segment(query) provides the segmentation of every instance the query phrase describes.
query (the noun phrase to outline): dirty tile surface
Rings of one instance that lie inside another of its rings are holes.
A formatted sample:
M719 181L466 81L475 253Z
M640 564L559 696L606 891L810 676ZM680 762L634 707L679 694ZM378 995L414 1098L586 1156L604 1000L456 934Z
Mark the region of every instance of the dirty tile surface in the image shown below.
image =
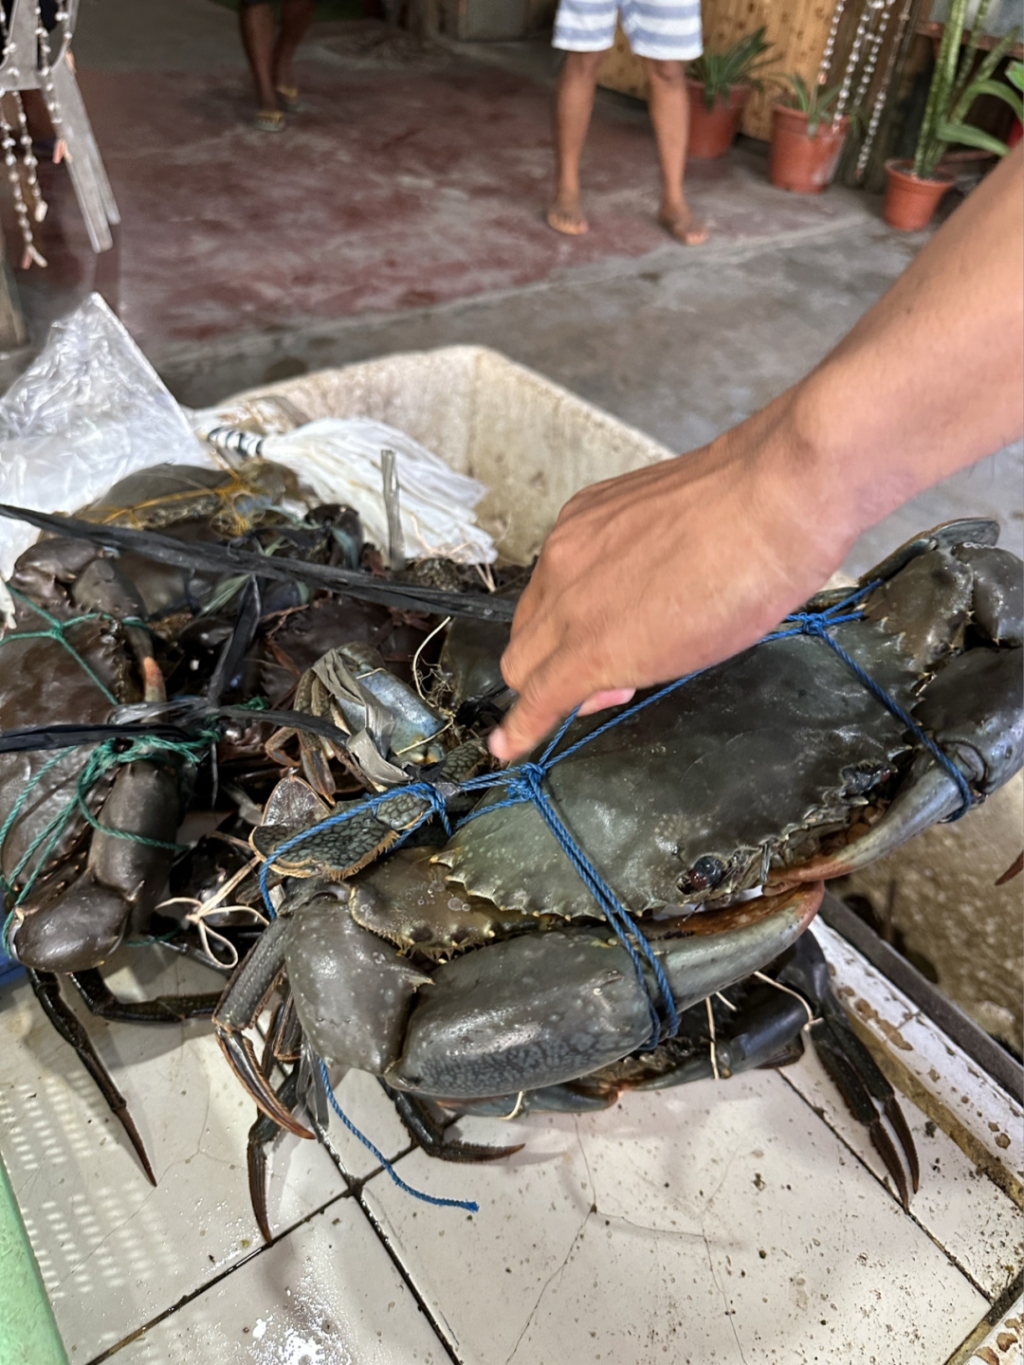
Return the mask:
M326 1365L330 1362L351 1362L355 1365L439 1365L449 1357L354 1198L344 1197L175 1313L123 1348L115 1358L121 1365L180 1365L201 1361L229 1365L258 1361L285 1365Z
M458 1359L480 1365L506 1361L553 1364L582 1356L614 1365L643 1361L868 1360L899 1342L916 1360L943 1361L984 1312L987 1300L891 1198L879 1198L879 1182L775 1073L649 1095L629 1094L610 1112L590 1116L533 1118L508 1126L528 1147L495 1168L466 1169L461 1182L480 1201L481 1213L461 1226L443 1212L413 1204L380 1179L367 1188L366 1198L433 1308L451 1331ZM459 1292L469 1277L506 1287L500 1318L486 1297ZM409 1179L430 1180L429 1160L417 1153L400 1164ZM474 1139L493 1140L493 1122L461 1125Z
M351 1072L336 1088L343 1109L412 1186L434 1197L478 1201L478 1213L418 1202L396 1187L356 1138L332 1120L332 1152L287 1136L270 1149L269 1215L276 1241L264 1249L248 1203L244 1145L253 1114L204 1024L162 1030L89 1022L90 1031L136 1115L161 1183L153 1190L72 1053L52 1034L24 982L0 994L0 1140L72 1361L250 1361L278 1365L453 1361L474 1365L600 1360L606 1365L653 1365L657 1362L867 1362L902 1357L942 1365L1021 1268L1017 1207L910 1100L901 1100L922 1157L922 1186L907 1216L894 1196L865 1131L852 1121L813 1054L792 1067L654 1093L625 1095L613 1108L593 1114L463 1120L457 1133L490 1145L525 1144L519 1154L491 1165L443 1165L413 1149L389 1102L373 1079ZM822 926L821 939L844 987L926 1055L936 1032L841 939ZM152 962L122 968L113 981L124 994L196 986L178 961L157 972Z
M227 1069L207 1023L152 1028L88 1021L89 1033L131 1107L159 1183L151 1187L115 1119L67 1045L55 1034L23 982L0 993L0 1145L67 1348L74 1361L89 1360L246 1255L262 1241L248 1202L245 1140L256 1113ZM274 1151L268 1202L273 1225L287 1227L343 1192L346 1184L326 1152L315 1144L286 1137ZM176 962L146 985L150 993L180 989L182 964ZM124 987L126 971L112 976L112 985ZM206 977L204 987L216 989L217 977Z

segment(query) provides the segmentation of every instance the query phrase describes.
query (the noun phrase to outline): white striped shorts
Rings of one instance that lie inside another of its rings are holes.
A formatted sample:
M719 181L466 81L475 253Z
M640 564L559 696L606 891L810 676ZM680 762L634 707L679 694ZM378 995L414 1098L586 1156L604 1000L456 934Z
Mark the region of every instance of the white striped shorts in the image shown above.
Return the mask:
M617 14L620 18L634 55L659 60L690 60L702 55L700 0L559 0L552 46L565 51L591 52L602 51L613 46Z

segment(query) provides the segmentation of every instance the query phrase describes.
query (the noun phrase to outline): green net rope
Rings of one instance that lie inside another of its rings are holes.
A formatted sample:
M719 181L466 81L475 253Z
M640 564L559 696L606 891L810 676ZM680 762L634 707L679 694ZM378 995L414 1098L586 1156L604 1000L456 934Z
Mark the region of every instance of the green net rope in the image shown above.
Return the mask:
M74 792L34 837L12 870L5 874L0 865L0 893L5 901L12 896L15 909L28 897L72 820L82 818L98 832L150 847L178 851L181 845L104 824L89 806L89 794L113 769L143 760L198 764L206 750L220 737L217 728L204 728L188 739L179 741L158 737L111 738L97 744L84 763L76 779ZM66 632L75 626L102 619L124 626L148 627L140 618L117 618L101 612L83 613L62 622L9 584L11 594L29 607L46 623L46 629L13 632L0 640L0 648L13 640L47 638L55 641L66 650L112 706L119 705L118 699L67 637ZM51 756L27 782L0 828L0 856L11 831L39 786L67 753L65 749ZM6 945L14 908L4 922L0 943Z

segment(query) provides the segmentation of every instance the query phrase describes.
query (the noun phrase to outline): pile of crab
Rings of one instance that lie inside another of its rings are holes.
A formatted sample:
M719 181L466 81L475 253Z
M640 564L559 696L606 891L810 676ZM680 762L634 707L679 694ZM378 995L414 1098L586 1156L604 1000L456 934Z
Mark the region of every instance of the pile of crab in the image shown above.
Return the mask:
M44 529L9 580L15 614L0 639L0 865L6 950L24 966L42 1008L91 1073L153 1177L129 1110L63 993L73 988L95 1014L140 1025L210 1015L228 1062L260 1110L249 1141L250 1189L266 1237L265 1146L280 1129L325 1137L330 1078L352 1067L377 1075L413 1136L434 1155L481 1161L513 1150L469 1145L445 1133L452 1115L603 1108L625 1088L656 1088L795 1060L808 1033L847 1103L869 1129L905 1205L919 1178L914 1145L892 1090L846 1020L811 932L826 879L853 871L987 796L1021 767L1022 563L995 545L999 528L987 520L950 523L901 546L854 588L823 592L803 609L842 645L842 655L813 630L789 629L618 716L574 720L540 771L543 800L513 799L485 744L510 699L499 666L524 569L486 573L439 558L391 568L349 508L314 506L297 515L293 475L252 458L219 470L157 465L67 518L18 511ZM187 952L227 980L210 994L121 1002L106 985L101 968L125 940ZM623 913L613 926L593 893L596 879ZM254 1029L272 1011L260 1054Z

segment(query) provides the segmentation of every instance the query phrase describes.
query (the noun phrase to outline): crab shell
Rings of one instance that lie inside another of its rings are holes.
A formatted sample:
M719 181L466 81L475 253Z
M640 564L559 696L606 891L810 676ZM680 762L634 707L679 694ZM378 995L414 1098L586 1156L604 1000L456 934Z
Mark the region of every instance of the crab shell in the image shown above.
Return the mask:
M3 636L0 646L0 729L6 730L76 720L83 724L105 722L111 709L109 700L70 651L55 638L46 636L47 621L19 598L15 629ZM13 588L63 623L99 610L122 615L139 614L140 605L125 581L116 577L112 560L103 559L96 548L71 539L53 538L38 542L20 557L10 581ZM90 750L79 748L50 753L45 751L0 753L0 826L11 820L3 844L0 870L10 879L35 839L73 795L77 778ZM136 640L111 619L83 619L67 628L66 639L90 670L119 701L132 702L140 696L132 676L129 647ZM58 863L81 833L82 821L72 821L50 851L49 865Z
M634 915L719 902L761 885L834 875L890 850L922 827L957 811L957 788L926 750L915 756L913 738L822 639L801 635L760 644L699 675L689 683L599 734L548 773L547 787L558 813L588 857ZM950 752L980 798L1001 785L1021 767L1021 561L992 546L998 527L988 522L959 522L939 529L905 546L861 581L886 580L868 596L863 618L833 628L843 648ZM536 809L527 803L486 813L505 793L498 787L438 856L450 882L474 899L509 910L574 919L594 918L594 902ZM574 722L562 743L565 748L604 725L600 716ZM824 594L808 606L828 605Z
M81 518L103 524L132 526L140 529L168 527L183 521L206 521L228 534L238 535L250 527L255 514L283 498L294 485L294 477L281 466L257 459L248 461L240 470L216 469L188 465L158 464L124 477L98 499L77 513Z

